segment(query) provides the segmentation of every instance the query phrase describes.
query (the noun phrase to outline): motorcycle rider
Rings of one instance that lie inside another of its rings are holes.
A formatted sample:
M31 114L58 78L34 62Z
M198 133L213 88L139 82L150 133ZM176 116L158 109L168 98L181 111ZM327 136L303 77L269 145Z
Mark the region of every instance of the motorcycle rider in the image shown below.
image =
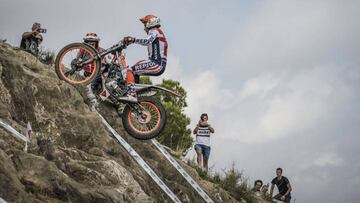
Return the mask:
M99 103L98 102L93 92L99 88L101 87L102 81L101 75L98 75L90 84L86 86L86 94L90 102L91 107L91 111L95 111ZM97 35L96 33L87 33L85 37L83 39L85 43L95 48L97 52L104 50L104 49L99 46L99 43L100 39ZM112 58L110 55L106 55L101 61L101 72L107 72L108 67L111 63ZM92 73L91 72L82 72L83 77L89 76L87 75Z
M168 45L167 41L163 32L160 28L160 18L153 15L147 15L139 19L144 25L144 30L147 34L147 37L143 39L140 39L129 36L124 38L123 40L125 44L129 45L133 43L142 45L147 46L148 50L148 60L142 60L138 62L127 70L126 75L126 79L128 87L127 96L120 98L132 102L137 102L137 97L134 85L135 85L135 79L134 74L139 75L158 76L162 74L165 70L166 65L167 61L167 53Z

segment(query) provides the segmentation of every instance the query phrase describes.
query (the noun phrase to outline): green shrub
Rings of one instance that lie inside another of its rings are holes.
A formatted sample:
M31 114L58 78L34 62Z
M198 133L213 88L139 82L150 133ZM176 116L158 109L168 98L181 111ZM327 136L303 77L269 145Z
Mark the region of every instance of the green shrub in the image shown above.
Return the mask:
M215 174L211 175L210 175L205 172L199 167L197 165L194 158L193 160L192 160L188 160L188 165L194 168L202 179L206 180L218 185L219 186L229 192L229 194L239 201L244 200L248 203L253 203L257 202L253 195L253 192L251 191L251 187L247 178L245 178L242 172L240 172L236 169L234 163L232 166L229 170L224 170L224 172L222 176L221 174L216 172Z

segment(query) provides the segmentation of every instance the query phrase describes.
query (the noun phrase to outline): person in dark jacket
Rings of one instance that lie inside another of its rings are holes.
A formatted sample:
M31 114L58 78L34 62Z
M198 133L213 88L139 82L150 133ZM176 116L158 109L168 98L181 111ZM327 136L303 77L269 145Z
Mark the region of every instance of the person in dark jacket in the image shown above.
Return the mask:
M38 55L39 53L39 47L42 41L43 41L43 36L40 34L46 30L41 28L41 24L36 22L32 24L32 31L28 32L24 32L22 35L22 39L19 47L35 55Z
M270 196L271 197L272 197L274 186L276 185L279 191L279 194L275 195L273 198L277 200L282 201L286 203L290 203L291 198L291 194L292 188L289 181L287 177L281 175L283 171L282 168L278 168L277 167L276 172L277 177L276 177L271 181Z

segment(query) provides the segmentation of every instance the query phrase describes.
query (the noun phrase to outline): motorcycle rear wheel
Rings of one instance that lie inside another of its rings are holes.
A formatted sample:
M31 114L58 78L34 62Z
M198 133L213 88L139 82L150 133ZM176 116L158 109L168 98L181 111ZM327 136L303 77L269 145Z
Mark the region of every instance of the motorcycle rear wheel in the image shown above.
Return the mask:
M133 108L128 105L126 105L123 112L122 117L123 126L130 136L134 137L134 138L142 140L146 140L154 138L162 132L165 127L166 121L166 112L162 104L157 100L151 97L139 97L138 99L139 103L144 109L143 113L140 116Z

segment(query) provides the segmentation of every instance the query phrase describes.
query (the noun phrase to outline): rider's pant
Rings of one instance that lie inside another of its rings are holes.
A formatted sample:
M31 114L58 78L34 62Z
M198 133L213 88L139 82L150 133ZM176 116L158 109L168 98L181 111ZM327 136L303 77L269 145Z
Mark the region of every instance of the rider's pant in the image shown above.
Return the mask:
M135 83L135 79L134 74L137 75L160 76L165 70L166 64L166 58L162 58L161 61L147 60L143 60L138 62L127 71L126 80L128 84L133 84Z

